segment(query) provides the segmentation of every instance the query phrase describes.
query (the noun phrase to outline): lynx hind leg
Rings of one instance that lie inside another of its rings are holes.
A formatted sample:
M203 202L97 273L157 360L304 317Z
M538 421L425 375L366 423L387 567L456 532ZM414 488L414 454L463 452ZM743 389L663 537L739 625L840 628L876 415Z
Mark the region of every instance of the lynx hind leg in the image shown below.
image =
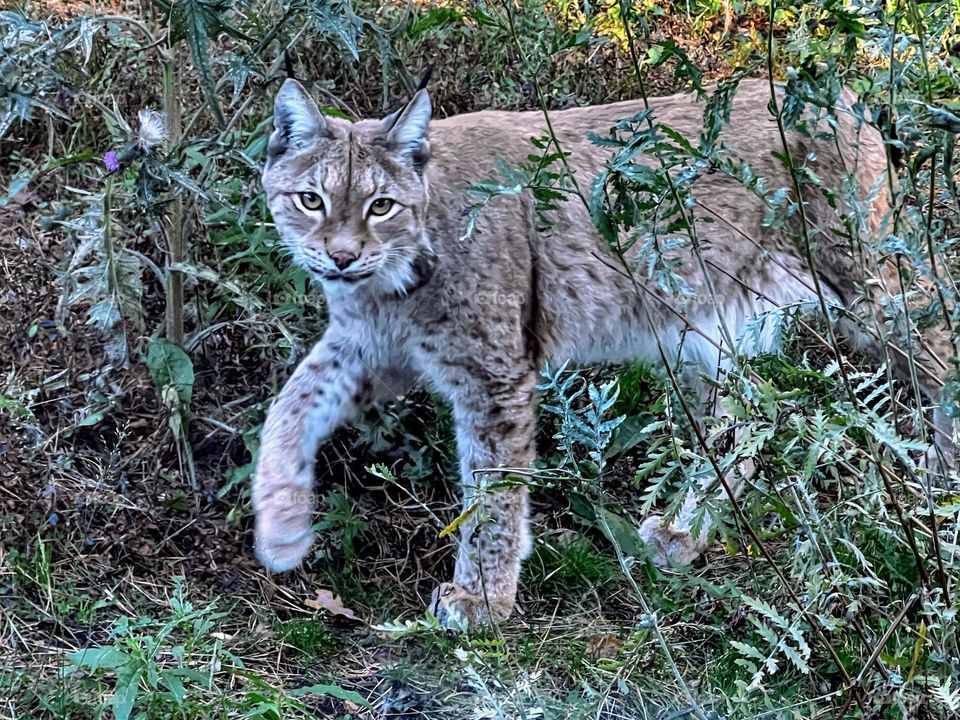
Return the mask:
M651 560L657 567L686 566L691 564L707 550L709 534L715 522L708 510L705 514L699 528L695 528L698 502L697 492L688 491L681 509L672 522L667 523L662 515L651 515L642 522L638 531L641 539L649 550ZM756 470L752 459L746 459L725 475L725 481L735 499L740 497L748 480ZM726 491L722 486L714 491L718 496L718 501L728 500ZM701 486L705 492L713 483L711 478L704 481Z
M722 484L716 484L715 489L711 490L714 480L712 476L702 480L700 493L688 490L680 510L670 523L660 514L653 514L644 519L638 530L640 538L649 551L649 558L657 567L686 566L692 564L707 549L709 534L715 523L708 511L697 529L698 497L707 492L713 492L719 501L727 501L727 494ZM701 400L695 411L721 417L728 415L720 405L715 383L708 382L701 374L705 363L686 365L683 381L684 387ZM754 473L753 460L746 459L725 474L724 479L735 498L739 498L747 481ZM737 445L742 430L734 429L733 442ZM717 435L707 438L707 445L712 448ZM703 429L702 418L697 416L696 420Z
M955 427L953 419L944 412L942 405L943 378L947 375L948 366L944 359L952 354L948 334L940 328L930 328L925 330L913 354L914 370L922 393L927 401L935 403L925 435L933 441L926 455L928 469L946 474L956 467ZM910 354L899 344L891 343L885 348L871 328L865 327L864 322L846 316L837 325L838 332L852 349L878 364L887 361L897 379L907 387L911 387L912 379Z
M928 468L936 468L947 474L952 470L956 469L957 453L956 443L954 439L954 419L945 413L940 405L933 410L932 418L934 441L926 456Z

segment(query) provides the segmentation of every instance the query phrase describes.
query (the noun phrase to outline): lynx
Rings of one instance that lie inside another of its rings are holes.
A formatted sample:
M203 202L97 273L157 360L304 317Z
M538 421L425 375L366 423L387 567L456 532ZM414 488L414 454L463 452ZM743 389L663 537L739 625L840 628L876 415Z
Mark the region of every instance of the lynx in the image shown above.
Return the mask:
M399 396L415 383L424 383L452 406L465 509L452 581L435 589L429 605L445 622L460 614L470 622L506 618L515 606L521 562L531 550L527 487L521 483L494 483L506 468L529 468L534 460L536 385L544 362L600 363L639 359L683 365L685 379L703 398L701 412L715 412L704 378L727 366L721 348L747 354L762 351L767 340L749 340L744 331L753 316L779 306L818 306L820 296L839 307L854 308L864 275L839 227L845 207L832 207L818 191L805 194L805 216L815 250L813 267L797 242L796 217L790 233L765 223L765 201L725 172L704 172L693 185L695 227L703 240L701 263L686 249L677 253L678 271L695 295L717 301L682 304L641 271L624 272L637 250L620 259L599 236L584 204L576 198L560 202L549 216L550 231L540 229L535 198L528 192L496 196L473 218L471 185L498 177L496 158L515 165L531 153L530 137L544 135L546 124L541 112L481 112L431 121L429 93L421 88L404 107L383 119L345 120L322 115L302 85L290 78L280 88L262 181L274 222L293 259L321 283L329 309L329 327L280 392L266 418L253 488L257 556L271 572L298 567L311 545L313 462L319 444L371 402ZM862 233L878 233L888 211L887 162L881 133L851 112L856 98L846 90L838 105L835 138L789 132L790 155L833 188L852 176L858 196L873 206ZM767 109L772 86L765 80L742 81L719 140L772 188L792 188L791 175L775 154L782 146L777 124ZM590 130L601 134L645 107L638 100L552 113L552 129L582 186L601 171L611 152L588 139ZM697 500L692 495L672 524L650 516L638 530L657 563L690 563L705 549L709 517L695 534L690 519ZM683 94L650 100L655 119L693 138L701 131L702 105ZM837 330L857 348L876 351L878 344L857 323L840 322ZM942 365L920 378L929 397L936 399Z

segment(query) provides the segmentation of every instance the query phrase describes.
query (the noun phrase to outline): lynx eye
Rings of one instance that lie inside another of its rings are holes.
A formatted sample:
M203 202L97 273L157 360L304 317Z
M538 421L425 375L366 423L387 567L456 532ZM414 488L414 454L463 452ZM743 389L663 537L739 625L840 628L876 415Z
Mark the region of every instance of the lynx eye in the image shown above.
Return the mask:
M394 207L394 201L388 198L379 198L374 200L369 209L369 213L374 216L384 216Z
M298 202L305 211L316 211L324 209L324 203L323 199L319 194L312 192L302 192L297 195Z

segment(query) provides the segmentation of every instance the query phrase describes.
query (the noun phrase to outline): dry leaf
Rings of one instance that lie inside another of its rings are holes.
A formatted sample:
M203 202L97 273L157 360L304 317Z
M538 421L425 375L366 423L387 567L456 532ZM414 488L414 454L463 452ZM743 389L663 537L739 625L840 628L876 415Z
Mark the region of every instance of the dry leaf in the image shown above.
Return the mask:
M339 596L333 594L332 591L325 589L316 589L316 599L309 599L305 600L305 605L313 609L320 610L325 610L329 615L343 617L353 620L359 619L353 610L344 606Z
M273 627L263 622L257 622L252 630L252 634L261 638L272 638L276 636L276 633Z
M590 637L586 646L586 654L594 659L598 659L602 658L611 659L616 657L623 641L615 635L609 634L603 634Z

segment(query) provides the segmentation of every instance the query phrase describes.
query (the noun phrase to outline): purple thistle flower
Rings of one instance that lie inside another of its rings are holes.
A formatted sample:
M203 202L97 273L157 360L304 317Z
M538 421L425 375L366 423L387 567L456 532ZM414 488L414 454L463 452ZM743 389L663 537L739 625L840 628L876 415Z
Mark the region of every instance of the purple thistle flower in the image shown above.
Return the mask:
M119 164L115 150L109 150L103 157L103 161L106 168L110 173L116 172L119 168Z

